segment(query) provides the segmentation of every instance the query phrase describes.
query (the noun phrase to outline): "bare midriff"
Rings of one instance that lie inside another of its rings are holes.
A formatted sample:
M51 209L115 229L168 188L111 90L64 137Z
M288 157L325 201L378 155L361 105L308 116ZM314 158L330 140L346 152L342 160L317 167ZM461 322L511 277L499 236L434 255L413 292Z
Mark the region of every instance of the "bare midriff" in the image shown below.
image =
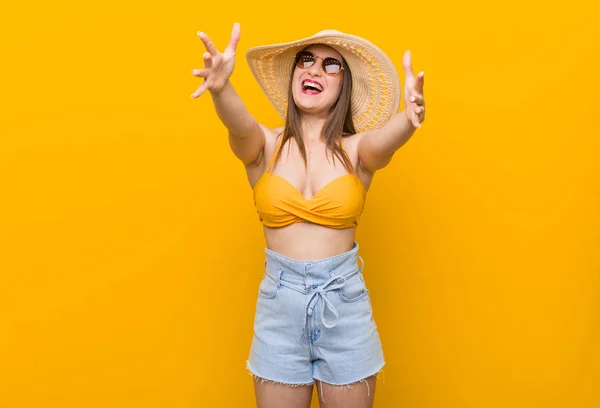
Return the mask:
M285 227L277 228L264 227L264 230L267 248L289 258L297 260L319 260L340 254L351 250L355 241L356 228L335 229L307 222L299 222Z

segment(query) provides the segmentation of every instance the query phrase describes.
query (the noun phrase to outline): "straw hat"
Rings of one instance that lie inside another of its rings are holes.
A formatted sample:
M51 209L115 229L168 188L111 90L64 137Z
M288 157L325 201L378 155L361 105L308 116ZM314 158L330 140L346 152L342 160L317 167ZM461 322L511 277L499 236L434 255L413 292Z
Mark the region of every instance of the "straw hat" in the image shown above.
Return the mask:
M351 109L356 130L360 132L378 128L387 122L399 109L401 90L398 74L390 58L380 49L366 39L334 30L324 30L310 37L291 42L250 48L245 54L251 71L265 93L281 117L285 120L287 109L287 98L291 71L294 64L294 57L297 52L312 44L323 44L332 47L343 56L352 73L353 85L351 99Z

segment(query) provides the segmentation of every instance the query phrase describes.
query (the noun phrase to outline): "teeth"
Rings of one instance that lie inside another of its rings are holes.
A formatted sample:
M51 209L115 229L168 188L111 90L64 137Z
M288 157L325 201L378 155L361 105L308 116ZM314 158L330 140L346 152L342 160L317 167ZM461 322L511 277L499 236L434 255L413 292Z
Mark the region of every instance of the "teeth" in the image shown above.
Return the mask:
M320 91L323 91L323 88L318 84L313 82L305 81L304 81L303 85L306 89L306 87L311 87L316 89Z

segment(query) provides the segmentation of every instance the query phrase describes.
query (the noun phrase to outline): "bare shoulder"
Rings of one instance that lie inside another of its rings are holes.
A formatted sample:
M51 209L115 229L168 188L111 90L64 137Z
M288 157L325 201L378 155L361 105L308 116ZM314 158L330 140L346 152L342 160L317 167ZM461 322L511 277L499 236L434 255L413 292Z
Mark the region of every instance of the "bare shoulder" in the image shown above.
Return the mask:
M284 127L270 128L264 125L259 124L265 135L265 141L263 149L258 160L250 166L246 166L246 170L249 181L252 187L261 176L263 172L267 169L269 163L276 149L278 138L283 132Z
M344 148L349 156L351 160L354 165L355 169L359 170L361 169L359 159L358 150L360 142L363 138L367 136L370 132L366 131L367 132L362 132L347 136L343 137Z
M343 141L344 139L344 148L348 149L352 149L356 150L358 148L358 144L363 137L370 132L367 132L369 131L365 132L362 132L347 136L344 136Z
M259 169L263 167L264 161L265 156L269 157L269 152L273 151L278 135L283 131L283 127L275 128L270 128L264 125L259 123L259 127L260 127L264 135L264 144L261 152L256 160L246 166L247 170L251 171L251 169Z
M362 182L366 189L368 190L372 182L374 174L364 169L360 160L359 153L359 145L362 139L368 136L371 132L367 131L348 136L343 138L344 148L349 156L358 177Z
M261 127L266 136L266 143L272 143L276 142L278 136L283 133L284 129L284 126L279 127L275 128L268 128L268 127L261 124L260 125Z
M267 163L269 162L272 155L274 154L280 134L281 136L285 128L283 126L275 128L269 128L263 125L259 125L262 127L265 134L265 144L262 156L268 158Z

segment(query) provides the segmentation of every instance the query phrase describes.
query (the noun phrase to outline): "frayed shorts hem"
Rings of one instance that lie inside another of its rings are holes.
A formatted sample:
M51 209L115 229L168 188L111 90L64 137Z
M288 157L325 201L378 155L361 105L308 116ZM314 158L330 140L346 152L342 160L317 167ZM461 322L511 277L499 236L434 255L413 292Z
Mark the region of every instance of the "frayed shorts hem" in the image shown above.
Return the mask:
M323 382L324 383L331 385L341 386L344 385L351 385L360 382L365 379L378 374L380 372L381 372L385 364L386 363L382 363L378 369L368 373L367 375L363 375L358 378L354 379L350 379L349 381L337 382L332 382L322 378L314 377L314 380Z
M375 375L376 376L380 371L381 373L385 363L382 363L379 368L371 372L366 375L360 376L360 378L352 379L348 381L340 382L334 382L323 379L318 377L314 377L308 381L283 381L272 378L269 376L265 376L260 374L255 370L251 368L249 362L247 362L246 367L250 375L259 380L263 382L268 382L276 384L284 385L292 387L303 386L307 386L314 385L316 380L330 385L341 386L345 386L354 384L362 381L365 379Z

